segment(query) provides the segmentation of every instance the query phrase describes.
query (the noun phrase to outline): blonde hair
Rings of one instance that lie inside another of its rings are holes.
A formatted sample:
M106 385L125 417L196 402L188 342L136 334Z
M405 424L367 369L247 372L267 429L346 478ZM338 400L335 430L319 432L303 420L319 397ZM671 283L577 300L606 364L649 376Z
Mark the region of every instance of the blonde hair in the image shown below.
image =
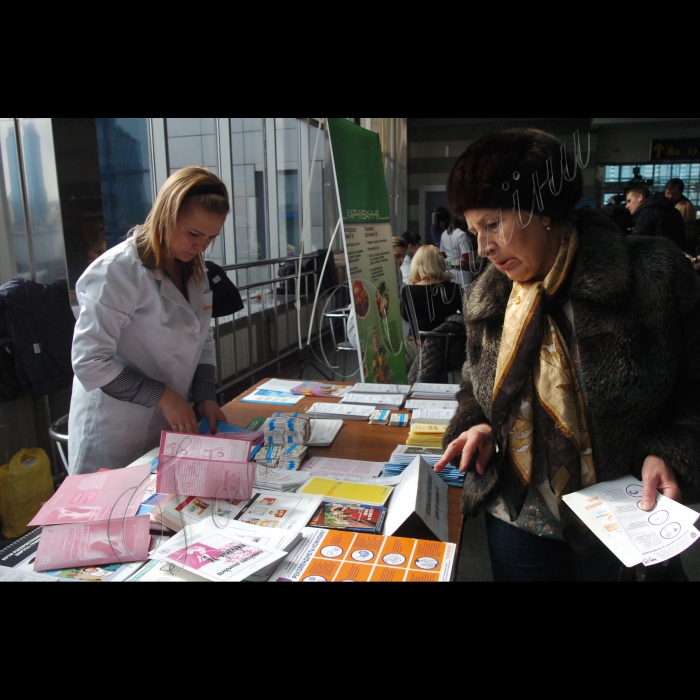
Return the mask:
M443 282L451 281L454 277L447 269L445 260L441 252L434 245L424 245L419 248L412 259L409 280L409 284L414 285L423 280L429 278L433 278Z
M192 166L181 169L171 175L161 189L144 223L134 228L129 232L129 236L133 235L139 250L139 254L143 262L155 255L156 267L160 269L164 263L164 254L169 248L179 215L193 207L199 207L210 213L225 217L230 210L229 197L225 184L215 175L205 168ZM196 279L201 279L205 272L203 255L199 255L184 265ZM207 191L188 194L194 188Z
M675 208L678 209L682 215L685 223L693 223L697 221L697 215L696 210L694 206L689 200L684 200L677 203Z

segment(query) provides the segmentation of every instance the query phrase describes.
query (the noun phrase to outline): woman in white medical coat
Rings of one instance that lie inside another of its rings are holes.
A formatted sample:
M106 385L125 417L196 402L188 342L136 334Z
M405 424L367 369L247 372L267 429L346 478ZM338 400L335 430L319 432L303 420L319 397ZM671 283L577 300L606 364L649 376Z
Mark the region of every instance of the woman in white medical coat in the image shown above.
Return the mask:
M212 297L202 257L207 247L219 235L230 207L225 183L204 168L192 167L175 172L163 186L144 224L132 230L126 240L105 253L88 267L75 286L81 311L75 329L72 354L74 377L69 422L69 472L79 474L124 467L159 444L162 429L196 434L197 422L191 402L212 426L226 418L215 400L215 352L211 327Z

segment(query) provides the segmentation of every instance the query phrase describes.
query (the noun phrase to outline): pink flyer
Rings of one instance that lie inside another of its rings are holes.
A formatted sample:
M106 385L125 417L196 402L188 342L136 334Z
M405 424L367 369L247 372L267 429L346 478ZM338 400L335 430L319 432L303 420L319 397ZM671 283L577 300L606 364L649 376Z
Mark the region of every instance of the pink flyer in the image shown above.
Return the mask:
M150 479L150 463L135 467L67 477L58 490L44 505L28 526L55 525L66 523L104 521L134 516L140 507Z
M76 567L97 566L107 564L143 561L148 559L150 541L150 517L142 516L115 520L58 525L48 525L43 527L42 533L33 569L38 572Z
M158 493L230 500L251 500L257 465L248 461L252 443L244 441L206 436L185 435L164 431L162 435L157 474L156 490Z

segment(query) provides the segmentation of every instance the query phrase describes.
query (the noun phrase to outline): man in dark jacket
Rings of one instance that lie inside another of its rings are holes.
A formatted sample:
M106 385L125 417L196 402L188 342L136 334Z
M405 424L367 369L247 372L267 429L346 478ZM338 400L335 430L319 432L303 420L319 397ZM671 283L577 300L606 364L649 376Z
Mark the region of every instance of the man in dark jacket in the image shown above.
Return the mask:
M671 240L683 250L685 246L685 225L682 216L671 200L663 194L652 195L647 185L635 185L626 194L627 208L634 217L634 226L631 235L644 236L661 236Z
M691 201L684 195L685 185L683 180L677 178L673 178L666 183L665 193L665 197L670 200L671 200L675 207L680 201Z

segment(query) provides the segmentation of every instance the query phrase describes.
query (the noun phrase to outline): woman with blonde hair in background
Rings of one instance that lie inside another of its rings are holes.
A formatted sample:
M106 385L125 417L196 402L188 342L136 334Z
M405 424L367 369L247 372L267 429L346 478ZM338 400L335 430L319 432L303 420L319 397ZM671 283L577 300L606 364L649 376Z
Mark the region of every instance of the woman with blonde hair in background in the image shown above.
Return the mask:
M417 355L420 342L420 331L432 331L444 322L450 316L462 311L462 296L461 287L453 282L453 276L447 269L444 257L435 246L427 245L419 247L412 260L408 286L402 288L402 316L409 324L410 329L406 344L407 366L410 368Z
M204 265L204 252L220 233L230 208L227 188L219 178L202 167L188 167L174 173L164 184L145 222L132 230L126 240L104 253L86 269L75 287L81 311L75 328L72 358L75 373L69 419L69 471L74 475L124 467L159 444L162 430L197 433L197 419L190 400L215 431L216 422L226 420L216 401L214 340L211 327L212 297Z

